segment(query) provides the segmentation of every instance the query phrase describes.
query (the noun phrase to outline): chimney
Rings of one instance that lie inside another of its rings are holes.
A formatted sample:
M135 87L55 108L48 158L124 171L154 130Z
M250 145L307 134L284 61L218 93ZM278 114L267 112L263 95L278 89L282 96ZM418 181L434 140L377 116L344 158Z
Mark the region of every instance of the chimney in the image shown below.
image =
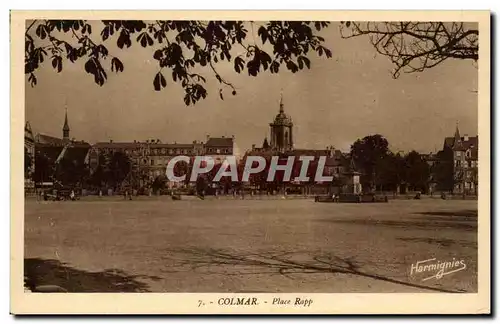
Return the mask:
M206 136L207 142L210 138L210 136L208 133Z
M255 150L256 145L254 144L252 144L252 150Z
M113 140L111 138L109 142L112 143L113 143Z
M222 138L225 138L225 136L222 136Z
M468 141L469 139L469 138L468 134L464 134L463 141Z
M136 143L136 140L134 140L134 143Z

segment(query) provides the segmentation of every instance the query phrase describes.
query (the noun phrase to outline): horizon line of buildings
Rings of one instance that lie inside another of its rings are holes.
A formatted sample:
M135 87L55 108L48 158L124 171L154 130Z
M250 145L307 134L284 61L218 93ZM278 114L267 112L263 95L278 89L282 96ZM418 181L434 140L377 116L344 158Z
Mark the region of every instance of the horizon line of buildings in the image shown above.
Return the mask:
M261 146L252 145L251 149L242 152L236 144L235 136L228 137L222 136L218 137L206 136L206 141L199 141L195 140L190 143L164 143L158 139L149 139L144 141L118 142L111 140L92 144L70 138L70 129L66 110L64 124L62 129L63 137L59 138L42 134L38 134L34 136L29 121L25 125L25 150L34 157L36 149L45 151L56 164L66 155L76 151L80 152L77 156L89 165L91 172L95 171L99 165L99 157L101 153L121 152L129 156L132 164L132 170L136 171L140 170L151 178L164 174L167 164L173 156L184 155L190 156L201 155L211 156L218 163L222 163L226 156L232 155L236 156L238 160L247 155L256 155L269 156L275 154L286 156L308 155L313 156L327 156L325 170L332 175L339 177L348 172L357 171L349 158L349 154L329 146L324 149L297 149L294 145L293 129L294 125L291 117L285 113L282 95L279 104L279 111L270 124L270 138L265 137ZM453 172L465 172L466 176L477 167L478 151L478 137L461 136L457 124L455 135L444 139L443 150L453 150ZM476 190L477 185L471 180L466 180L456 185L456 191L471 190ZM428 154L419 154L431 167L436 162L438 153L432 152ZM30 169L34 169L34 160Z

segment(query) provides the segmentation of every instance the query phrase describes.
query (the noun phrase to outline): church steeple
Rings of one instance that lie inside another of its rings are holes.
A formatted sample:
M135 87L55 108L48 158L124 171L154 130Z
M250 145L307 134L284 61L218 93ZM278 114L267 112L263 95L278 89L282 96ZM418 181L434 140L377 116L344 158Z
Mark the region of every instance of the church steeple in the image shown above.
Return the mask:
M459 130L459 126L457 121L456 128L456 130L454 136L454 142L456 145L459 141L460 143L461 138Z
M65 119L65 120L63 128L63 139L65 140L69 140L69 134L70 130L68 122L67 112L67 108L66 106Z

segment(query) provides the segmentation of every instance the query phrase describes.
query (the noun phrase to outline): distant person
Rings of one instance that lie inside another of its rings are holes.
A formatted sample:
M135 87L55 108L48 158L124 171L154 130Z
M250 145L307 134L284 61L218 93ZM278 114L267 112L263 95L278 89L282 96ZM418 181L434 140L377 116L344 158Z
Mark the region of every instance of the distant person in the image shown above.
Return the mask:
M70 197L71 200L75 200L75 194L73 190L71 190Z
M102 190L99 190L99 196L101 199L102 195Z

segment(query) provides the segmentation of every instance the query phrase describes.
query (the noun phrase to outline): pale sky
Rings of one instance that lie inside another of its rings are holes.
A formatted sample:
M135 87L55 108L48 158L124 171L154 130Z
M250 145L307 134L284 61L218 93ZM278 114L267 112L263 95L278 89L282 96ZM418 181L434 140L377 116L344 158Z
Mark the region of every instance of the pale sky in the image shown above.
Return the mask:
M253 144L261 145L265 135L269 136L269 124L278 112L281 88L283 91L285 111L294 121L294 140L296 148L324 148L330 144L346 152L356 139L372 134L379 133L387 138L393 150L430 152L441 149L444 137L453 135L458 120L461 134L477 135L478 118L477 95L478 71L471 61L450 60L422 73L404 74L393 80L391 73L393 66L386 57L377 54L367 38L341 39L337 24L333 24L321 34L326 40L325 46L332 50L333 58L329 59L310 54L311 68L294 74L281 67L279 75L272 75L266 71L257 77L248 76L246 70L239 76L228 63L217 65L220 74L236 86L238 93L235 97L226 89L224 101L220 100L218 93L219 85L209 70L202 70L207 78L208 97L193 106L184 106L182 86L173 82L167 73L167 88L159 92L154 91L152 81L158 69L156 61L152 58L155 48L143 48L135 42L128 50L121 50L114 45L108 45L109 53L119 57L125 66L124 72L118 75L108 70L108 82L100 88L83 69L84 61L74 64L64 61L62 74L54 72L49 59L37 73L38 83L33 89L26 80L26 117L35 132L61 137L66 102L71 131L70 136L93 143L100 141L130 141L157 138L164 142L190 143L194 140L205 140L207 133L214 137L234 135L238 146L245 151ZM93 33L97 35L101 31L93 27Z

